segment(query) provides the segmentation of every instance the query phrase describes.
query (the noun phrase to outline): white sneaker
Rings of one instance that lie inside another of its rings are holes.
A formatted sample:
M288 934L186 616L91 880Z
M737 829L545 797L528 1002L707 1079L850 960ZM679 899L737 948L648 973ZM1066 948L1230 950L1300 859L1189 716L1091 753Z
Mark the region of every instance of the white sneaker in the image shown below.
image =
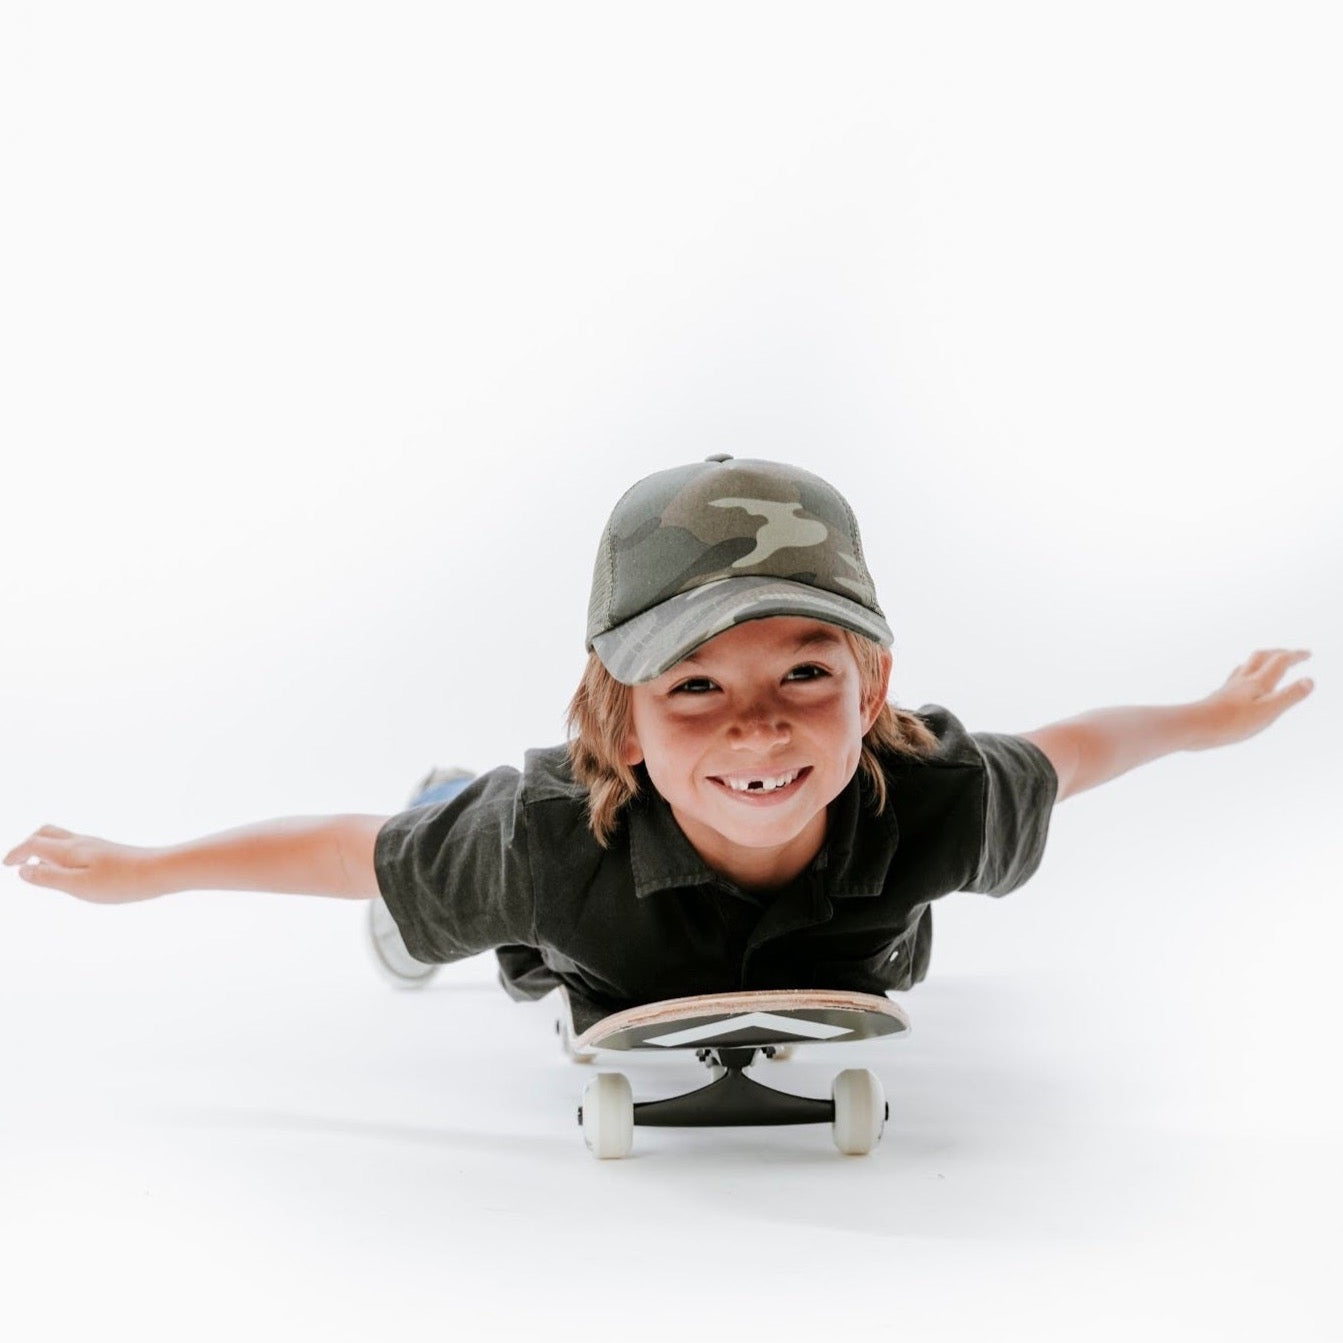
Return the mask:
M368 938L375 964L389 982L399 988L421 988L438 972L439 966L422 962L413 957L407 949L398 927L383 898L378 895L369 901ZM438 784L458 779L475 777L472 771L455 767L447 768L434 767L413 790L407 808L418 805L417 800L429 789Z
M409 954L398 928L383 898L379 896L370 899L368 924L369 942L375 963L386 979L398 988L422 988L437 973L438 965L422 963Z

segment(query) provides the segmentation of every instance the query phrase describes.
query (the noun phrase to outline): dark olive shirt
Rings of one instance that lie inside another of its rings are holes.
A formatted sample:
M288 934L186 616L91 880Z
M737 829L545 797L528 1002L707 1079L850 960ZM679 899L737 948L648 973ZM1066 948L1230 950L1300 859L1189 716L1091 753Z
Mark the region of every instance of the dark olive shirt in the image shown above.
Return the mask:
M916 712L939 740L935 755L881 757L889 795L884 812L874 815L870 787L860 770L830 806L825 843L807 870L779 890L749 893L707 867L641 768L641 796L625 807L609 848L601 848L586 826L586 792L573 780L564 746L527 751L522 771L503 766L478 777L450 801L419 806L390 817L377 834L374 857L378 886L412 956L427 963L447 962L494 949L504 986L515 999L538 998L560 983L568 987L578 1030L611 1010L670 997L758 988L841 988L877 993L908 988L926 975L931 947L931 901L960 889L1001 897L1024 884L1040 864L1059 781L1044 752L1020 736L966 732L957 718L939 705L925 705Z

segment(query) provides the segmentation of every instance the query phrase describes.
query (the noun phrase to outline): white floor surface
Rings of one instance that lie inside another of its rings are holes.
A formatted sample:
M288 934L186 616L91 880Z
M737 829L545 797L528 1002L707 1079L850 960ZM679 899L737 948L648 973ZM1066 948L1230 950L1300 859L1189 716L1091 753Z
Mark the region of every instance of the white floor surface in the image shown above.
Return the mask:
M1332 1339L1343 1331L1330 1273L1339 1248L1343 1139L1303 1115L1300 1095L1219 1116L1194 1056L1216 1023L1159 1020L1103 983L1021 976L935 976L904 999L914 1024L907 1039L802 1049L792 1060L761 1065L764 1080L820 1096L839 1067L871 1065L883 1079L893 1115L875 1154L842 1157L823 1127L637 1131L631 1158L597 1163L585 1149L574 1113L589 1070L560 1054L550 1003L514 1005L495 984L488 957L446 968L427 989L401 993L381 983L361 953L362 907L297 901L307 907L250 959L226 939L251 917L220 914L221 962L135 963L129 932L119 966L81 967L65 982L6 984L2 1240L6 1315L31 1321L24 1338L376 1339L442 1330L443 1338L719 1338L859 1326L914 1339ZM703 1070L688 1059L603 1054L597 1064L626 1070L640 1099L697 1083Z

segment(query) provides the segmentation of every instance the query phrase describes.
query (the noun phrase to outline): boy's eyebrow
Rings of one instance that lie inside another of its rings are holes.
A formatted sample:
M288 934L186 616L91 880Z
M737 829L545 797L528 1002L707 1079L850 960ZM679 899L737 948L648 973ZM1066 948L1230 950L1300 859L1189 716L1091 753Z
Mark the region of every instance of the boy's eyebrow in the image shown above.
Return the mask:
M801 636L792 644L791 651L795 652L807 647L820 646L839 645L842 641L839 635L825 629L817 629ZM688 654L682 659L683 663L698 663L702 661L697 650Z

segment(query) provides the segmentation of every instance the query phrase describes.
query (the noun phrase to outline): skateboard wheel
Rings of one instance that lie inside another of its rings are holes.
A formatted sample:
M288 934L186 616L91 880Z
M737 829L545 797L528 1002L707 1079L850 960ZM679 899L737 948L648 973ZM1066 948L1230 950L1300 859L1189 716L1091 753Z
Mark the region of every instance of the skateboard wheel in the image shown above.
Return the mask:
M582 1125L585 1142L596 1158L603 1159L622 1158L632 1149L634 1107L631 1087L626 1077L619 1073L600 1073L588 1083L584 1091L581 1110Z
M832 1097L835 1109L833 1135L836 1146L843 1153L855 1155L867 1154L875 1147L881 1136L887 1112L883 1089L879 1078L870 1069L849 1069L837 1074L832 1087Z

